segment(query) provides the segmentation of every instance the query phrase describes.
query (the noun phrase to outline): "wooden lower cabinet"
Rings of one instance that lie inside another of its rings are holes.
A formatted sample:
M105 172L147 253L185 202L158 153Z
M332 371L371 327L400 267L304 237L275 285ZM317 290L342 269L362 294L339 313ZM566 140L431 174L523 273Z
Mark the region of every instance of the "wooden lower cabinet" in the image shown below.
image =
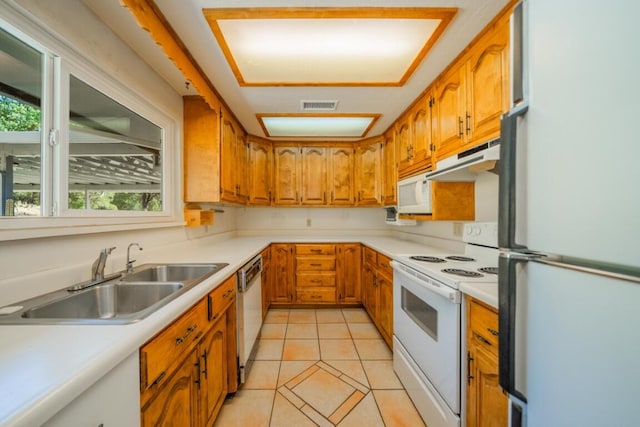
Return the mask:
M211 426L220 410L227 393L237 389L236 342L235 301L236 279L233 275L179 318L144 345L140 350L141 422L143 426L187 426L192 427Z
M497 351L498 335L498 319L496 310L471 298L467 304L468 323L467 332L467 427L502 427L508 424L508 399L499 384L498 377L498 355Z
M267 279L268 287L269 303L274 305L309 304L334 305L356 305L362 303L361 284L361 243L324 243L302 244L287 244L277 243L270 246L270 268L271 272Z
M176 371L161 388L155 396L142 410L141 426L145 427L168 426L186 426L195 427L199 425L198 420L196 395L197 397L196 370L195 366L198 356L194 349Z
M363 305L389 347L392 348L393 326L393 276L392 269L390 265L390 258L372 249L365 246L363 249L363 266L362 270L363 278L362 283Z

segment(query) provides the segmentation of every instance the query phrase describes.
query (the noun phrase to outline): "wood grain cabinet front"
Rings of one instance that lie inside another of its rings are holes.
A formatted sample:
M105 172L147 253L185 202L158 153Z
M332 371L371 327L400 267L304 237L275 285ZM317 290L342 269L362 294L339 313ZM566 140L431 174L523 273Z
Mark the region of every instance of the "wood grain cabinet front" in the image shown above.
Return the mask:
M226 395L237 390L236 317L235 303L236 293L235 275L229 278L143 346L140 350L141 421L143 426L188 426L192 427L211 426L220 410Z
M467 427L497 427L506 426L508 421L508 398L499 385L498 376L498 316L496 310L474 299L469 299L467 303L467 405Z
M296 303L336 303L336 246L332 244L297 244L295 250L296 294Z
M363 246L362 284L363 305L387 344L392 349L393 325L393 275L392 268L390 264L391 258L370 248Z

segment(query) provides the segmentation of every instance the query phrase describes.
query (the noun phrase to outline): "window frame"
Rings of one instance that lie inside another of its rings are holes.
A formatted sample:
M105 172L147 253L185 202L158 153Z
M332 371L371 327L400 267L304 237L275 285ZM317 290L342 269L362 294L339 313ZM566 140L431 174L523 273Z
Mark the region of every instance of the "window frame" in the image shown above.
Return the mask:
M41 217L0 217L0 241L15 240L40 237L180 226L184 225L181 206L181 155L180 151L181 131L181 119L161 110L154 104L101 69L98 64L83 56L55 34L40 26L38 22L5 3L0 6L0 27L44 54L43 71L42 131L40 136L41 150ZM69 119L69 84L70 74L74 76L158 126L163 130L162 161L162 211L151 212L135 211L117 211L68 209L68 187ZM52 146L49 142L49 129L57 129L59 133L58 143Z

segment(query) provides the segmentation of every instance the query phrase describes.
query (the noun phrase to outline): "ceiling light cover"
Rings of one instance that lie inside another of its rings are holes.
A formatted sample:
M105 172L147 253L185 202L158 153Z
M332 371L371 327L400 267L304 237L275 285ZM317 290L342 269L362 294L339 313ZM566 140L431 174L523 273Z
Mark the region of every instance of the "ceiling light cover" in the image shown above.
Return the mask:
M352 137L357 138L364 137L368 131L373 126L379 115L371 114L372 115L327 116L285 115L276 115L272 116L264 115L257 115L265 132L266 136L273 137L321 137L325 138L344 137Z
M357 85L364 86L395 86L402 85L422 60L455 13L455 9L413 8L389 8L306 9L205 9L204 12L214 34L240 84L247 86Z

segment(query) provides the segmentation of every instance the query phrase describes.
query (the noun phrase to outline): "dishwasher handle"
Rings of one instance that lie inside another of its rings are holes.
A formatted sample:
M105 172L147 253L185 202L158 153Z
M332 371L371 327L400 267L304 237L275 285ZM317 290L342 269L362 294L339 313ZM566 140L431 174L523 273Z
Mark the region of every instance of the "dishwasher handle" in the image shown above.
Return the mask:
M249 262L242 267L238 272L238 291L243 293L246 292L254 281L255 278L260 276L262 271L262 256L258 255Z

